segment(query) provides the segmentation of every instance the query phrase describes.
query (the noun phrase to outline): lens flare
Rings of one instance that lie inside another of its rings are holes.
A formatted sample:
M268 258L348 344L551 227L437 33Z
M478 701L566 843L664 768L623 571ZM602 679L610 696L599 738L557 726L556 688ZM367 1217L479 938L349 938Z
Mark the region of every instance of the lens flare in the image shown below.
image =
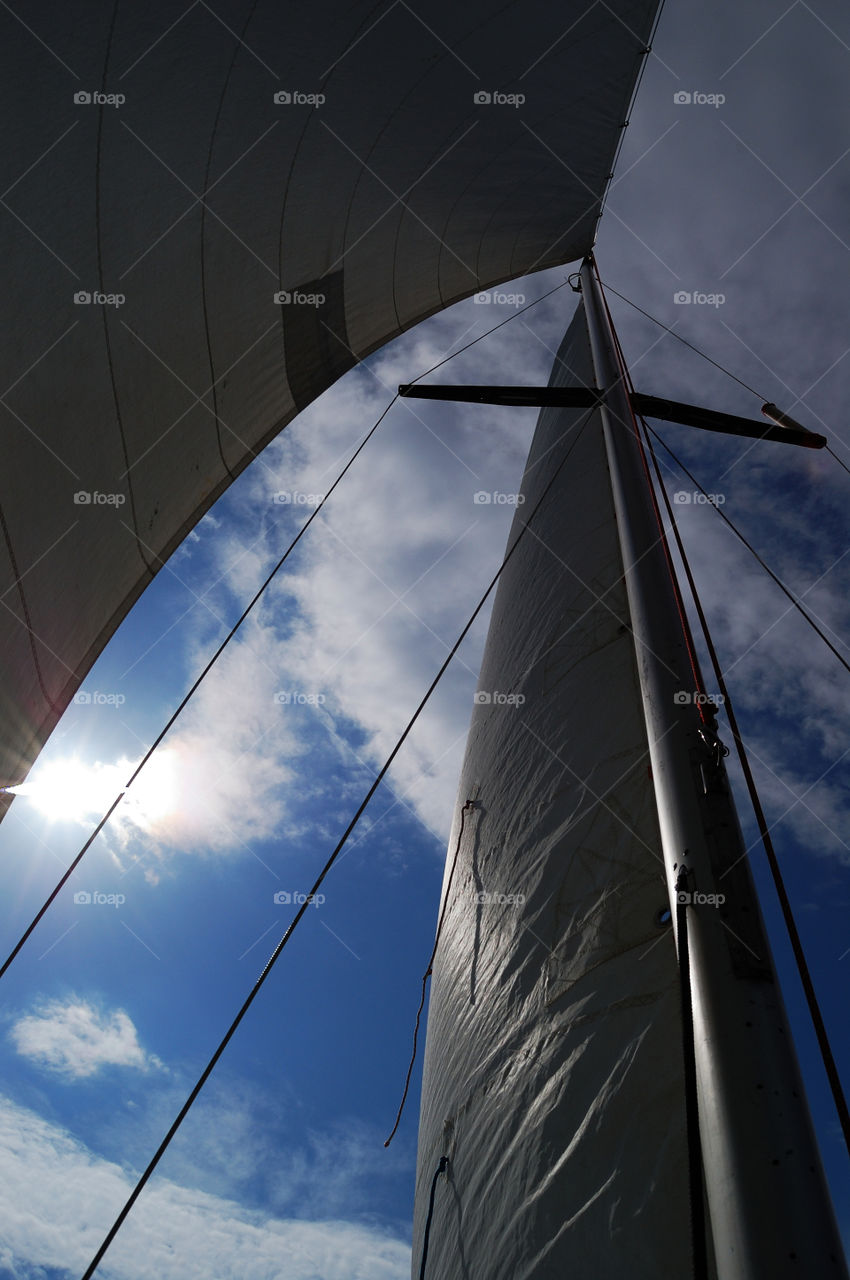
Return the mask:
M133 762L123 759L113 764L96 763L88 764L76 758L48 763L31 781L5 788L9 793L27 797L36 809L51 821L83 822L102 816L125 786L135 767ZM176 765L174 751L162 750L150 760L127 793L118 813L143 830L148 831L174 811L176 804Z

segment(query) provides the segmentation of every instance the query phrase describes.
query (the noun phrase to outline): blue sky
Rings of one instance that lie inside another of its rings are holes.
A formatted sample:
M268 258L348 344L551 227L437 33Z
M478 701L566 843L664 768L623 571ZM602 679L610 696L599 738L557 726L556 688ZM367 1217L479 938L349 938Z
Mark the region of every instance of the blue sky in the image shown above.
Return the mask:
M26 1279L79 1274L246 993L294 909L274 896L306 891L501 559L512 507L474 502L475 492L514 493L534 423L534 412L398 404L167 742L181 803L164 816L118 821L98 843L7 977L0 1049L3 1197L0 1276ZM329 880L101 1270L118 1278L225 1274L331 1280L408 1275L419 1075L393 1148L383 1150L404 1082L420 980L433 940L446 837L487 622L481 617ZM602 277L813 428L836 430L833 446L846 460L848 376L842 198L848 174L842 130L850 32L838 6L763 4L728 18L669 3L628 134L596 248ZM310 508L274 495L322 493L396 389L516 309L467 301L380 351L307 410L219 502L160 574L82 685L112 700L72 705L37 766L76 757L92 767L136 760ZM847 1073L846 974L850 961L845 674L708 510L689 504L678 512L755 766L840 1067ZM659 430L794 590L836 633L848 633L847 476L833 459L661 425ZM14 940L80 844L86 824L47 820L21 796L0 828L0 875L8 941ZM758 417L759 400L612 297L612 307L638 389ZM438 372L443 381L543 383L574 302L566 288ZM760 855L754 857L834 1198L846 1205L850 1176ZM566 278L562 269L511 286L530 301ZM722 106L674 103L683 91L725 96ZM721 305L675 303L678 291L724 295ZM74 902L78 892L123 896L123 903ZM742 800L747 840L756 833Z

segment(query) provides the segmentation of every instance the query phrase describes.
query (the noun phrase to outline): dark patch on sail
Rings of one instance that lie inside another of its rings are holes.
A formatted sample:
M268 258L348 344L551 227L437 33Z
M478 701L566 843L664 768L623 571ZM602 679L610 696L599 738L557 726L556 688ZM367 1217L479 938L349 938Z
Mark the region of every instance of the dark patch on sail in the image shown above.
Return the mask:
M288 382L293 400L298 410L302 410L332 383L355 364L356 360L350 349L345 318L343 270L318 278L284 292L281 297L285 354Z

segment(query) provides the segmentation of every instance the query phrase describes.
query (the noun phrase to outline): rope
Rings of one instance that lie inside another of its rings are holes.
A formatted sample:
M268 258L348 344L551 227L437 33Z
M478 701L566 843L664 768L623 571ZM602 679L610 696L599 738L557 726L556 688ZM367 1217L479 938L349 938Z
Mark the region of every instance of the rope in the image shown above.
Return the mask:
M449 1162L447 1156L441 1156L431 1184L428 1212L424 1232L423 1245L419 1276L419 1280L425 1280L425 1272L431 1226L434 1208L437 1182L441 1174L447 1170Z
M728 690L670 501L662 480L658 462L644 422L648 448L653 461L658 484L662 493L709 655L718 689L724 699L723 703L745 780L791 945L805 994L817 1041L842 1129L847 1149L850 1155L850 1114L822 1015L767 821L756 786L746 749L739 728L731 697Z
M406 384L411 386L495 332L502 327L565 287L570 281L565 280L530 303L515 311L508 317L452 353L442 359L429 369L426 370Z
M434 943L427 969L422 978L421 997L415 1020L412 1051L402 1096L393 1128L384 1144L385 1149L389 1146L399 1126L407 1097L416 1057L418 1033L426 996L427 979L431 975L448 904L450 892L461 844L465 821L466 812L475 808L475 802L468 799L461 809L461 818L459 832Z
M238 1027L266 980L383 779L484 605L526 532L529 525L555 483L578 441L594 409L589 409L579 427L575 438L544 489L541 495L502 561L464 627L372 784L285 933L278 943L262 971L145 1170L138 1180L126 1202L81 1279L90 1280L110 1245L157 1166Z
M849 475L850 473L850 468L833 450L829 445L826 445L826 450Z
M684 338L662 322L621 293L608 283L603 286L677 340L731 378L741 386L763 401L767 401L768 398L735 375L731 371ZM826 450L849 475L850 468L833 450L830 446L826 445ZM602 282L597 273L597 278Z
M686 346L713 365L719 370L726 374L740 385L757 396L763 401L770 399L744 382L729 370L675 332L675 331L613 288L610 284L606 283L603 288L607 289ZM597 273L600 285L603 283Z
M688 1148L688 1164L692 1251L694 1280L708 1280L708 1267L701 1144L689 958L688 921L687 917L689 893L686 867L681 866L676 885L677 903L677 937L680 983L686 1125Z
M754 548L721 509L714 503L709 500L709 496L703 488L654 428L648 427L649 431L663 446L674 461L688 478L705 497L708 505L712 507L754 557L759 564L783 592L789 600L819 636L846 670L850 673L850 664L836 648L798 600L765 562Z

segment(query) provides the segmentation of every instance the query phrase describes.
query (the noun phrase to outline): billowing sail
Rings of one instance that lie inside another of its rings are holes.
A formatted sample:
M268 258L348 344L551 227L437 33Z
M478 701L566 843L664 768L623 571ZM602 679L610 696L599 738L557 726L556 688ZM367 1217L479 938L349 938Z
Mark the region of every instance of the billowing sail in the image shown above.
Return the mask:
M5 159L2 215L4 298L11 323L2 349L3 465L0 469L0 651L2 655L0 783L19 782L104 643L163 562L231 480L296 413L367 353L434 311L489 285L583 255L592 243L603 195L657 6L656 0L614 0L610 3L430 3L423 12L402 2L283 5L276 0L232 0L226 6L73 2L41 6L24 21L4 20Z
M602 1280L645 1280L690 1274L687 1165L677 964L619 541L599 412L546 408L539 417L509 546L559 468L560 473L503 573L494 607L460 787L446 870L447 908L432 981L419 1140L413 1260L421 1256L430 1185L442 1155L449 1158L449 1173L437 1190L428 1247L428 1274L447 1280L514 1280L591 1275ZM581 306L555 360L553 386L592 385L595 380ZM459 839L461 807L470 800Z

